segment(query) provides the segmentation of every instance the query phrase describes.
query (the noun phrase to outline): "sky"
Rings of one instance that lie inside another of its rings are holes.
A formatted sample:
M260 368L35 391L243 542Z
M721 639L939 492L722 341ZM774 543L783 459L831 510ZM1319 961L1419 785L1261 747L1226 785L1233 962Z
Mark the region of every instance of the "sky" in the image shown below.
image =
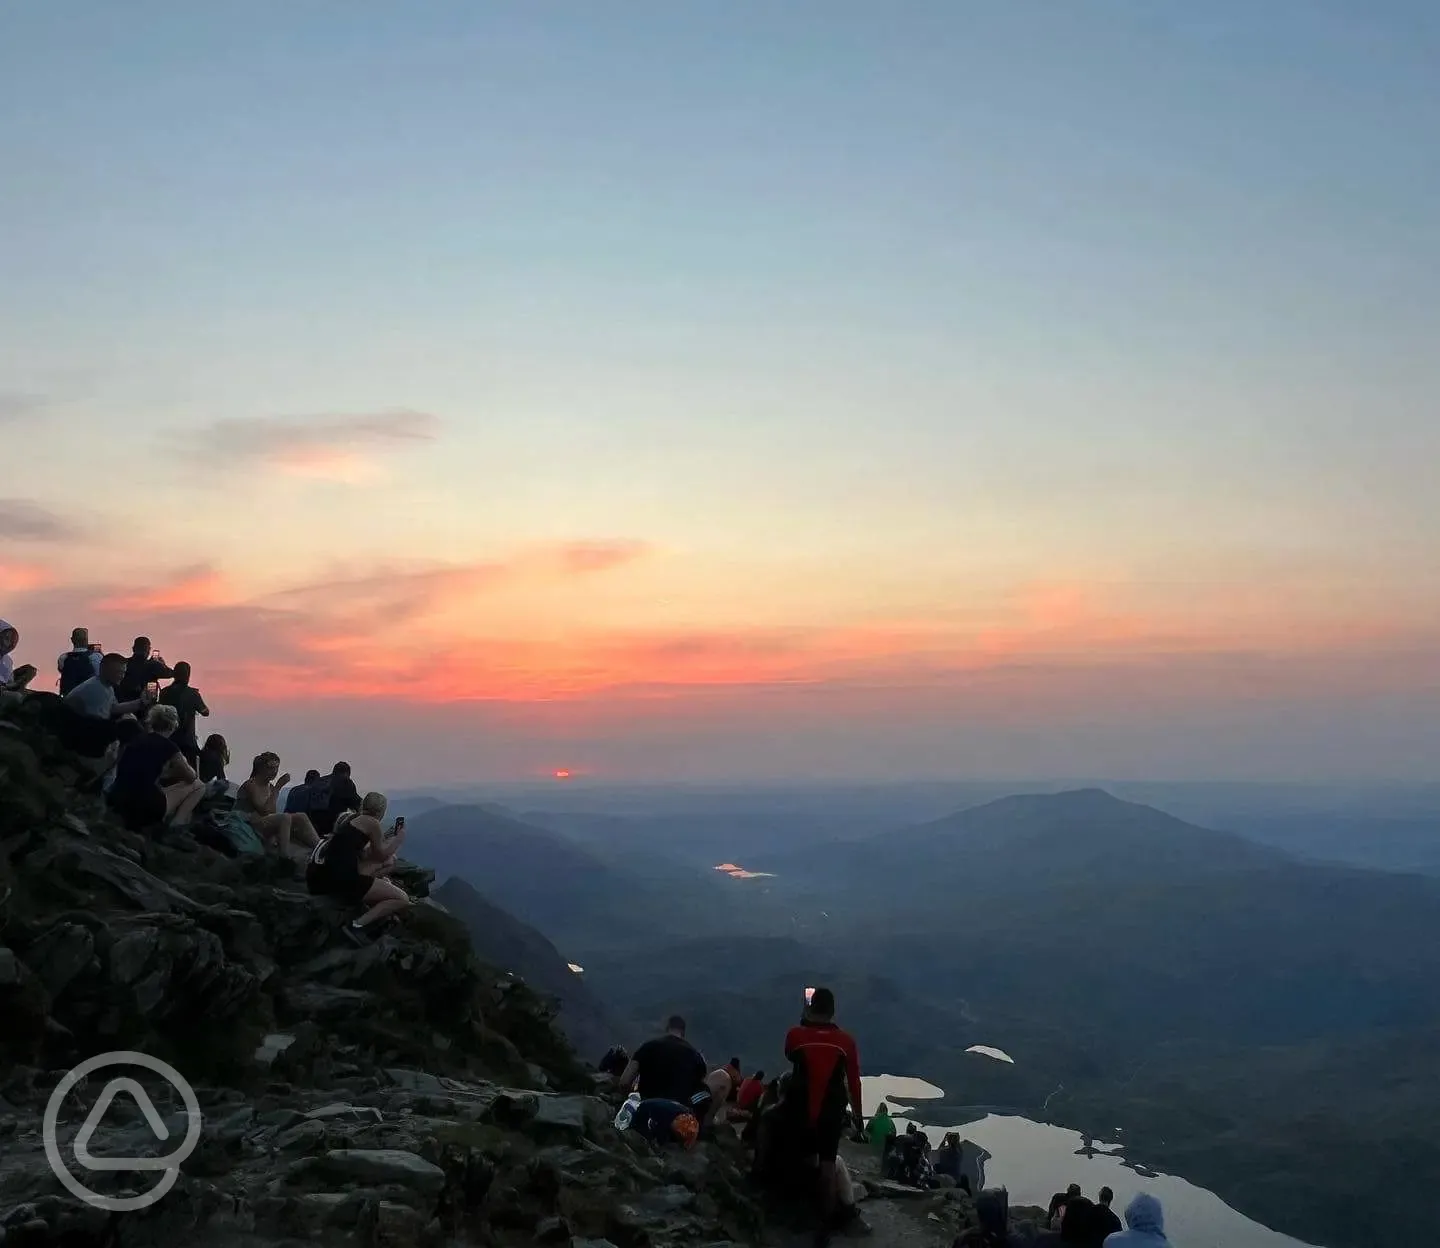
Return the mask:
M46 689L73 625L115 650L143 631L169 661L187 658L237 756L274 747L295 772L343 757L389 785L573 775L615 781L1108 775L1127 778L1427 778L1440 751L1440 214L1440 8L1421 0L1018 3L1008 0L457 3L0 1L0 605Z

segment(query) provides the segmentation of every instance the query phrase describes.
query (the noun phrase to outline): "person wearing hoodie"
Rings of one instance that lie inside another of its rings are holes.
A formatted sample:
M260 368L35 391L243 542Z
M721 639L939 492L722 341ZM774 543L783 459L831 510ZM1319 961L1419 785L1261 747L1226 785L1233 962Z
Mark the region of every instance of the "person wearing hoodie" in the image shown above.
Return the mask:
M18 645L19 639L18 629L7 621L0 619L0 692L24 692L37 672L32 665L24 665L16 669L13 660L13 652Z
M1104 1241L1105 1248L1169 1248L1170 1243L1164 1232L1163 1210L1160 1201L1147 1193L1142 1192L1136 1195L1125 1209L1125 1221L1128 1229L1111 1234Z

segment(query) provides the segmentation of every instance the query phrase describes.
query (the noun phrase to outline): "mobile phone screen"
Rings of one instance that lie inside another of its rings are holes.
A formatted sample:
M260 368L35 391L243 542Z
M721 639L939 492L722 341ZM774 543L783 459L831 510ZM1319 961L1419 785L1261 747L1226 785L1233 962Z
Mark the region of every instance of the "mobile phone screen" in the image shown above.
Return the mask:
M815 991L814 987L807 986L804 990L804 998L805 1004L808 1008L812 1004L813 996Z

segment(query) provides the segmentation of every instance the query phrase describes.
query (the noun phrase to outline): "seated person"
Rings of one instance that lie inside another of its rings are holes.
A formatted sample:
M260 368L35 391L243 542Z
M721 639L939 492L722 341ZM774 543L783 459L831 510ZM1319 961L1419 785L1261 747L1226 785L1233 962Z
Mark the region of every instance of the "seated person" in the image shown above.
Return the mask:
M883 1161L890 1148L896 1133L896 1125L888 1110L888 1106L882 1102L878 1106L866 1129L866 1140L878 1154Z
M200 779L208 783L218 781L223 784L227 782L225 768L230 762L230 752L225 738L218 734L211 734L206 740L200 751L197 768Z
M18 629L6 621L0 619L0 692L24 692L37 673L33 665L26 664L16 668L13 661L13 652L18 645L19 637Z
M612 1046L603 1056L597 1068L600 1073L617 1078L623 1073L629 1061L628 1051L622 1046Z
M759 1070L742 1081L736 1097L736 1110L738 1114L748 1118L757 1108L765 1090L765 1075L763 1070Z
M343 814L360 810L361 798L352 776L350 765L342 761L335 764L330 775L317 781L311 793L310 816L313 823L323 834L327 834L337 825L337 821Z
M155 706L146 715L146 730L127 743L119 755L114 780L107 797L108 804L129 828L136 830L164 823L186 824L206 790L172 738L178 726L178 716L173 707Z
M151 700L142 695L132 700L121 702L117 696L116 689L123 677L126 663L125 656L113 653L103 656L98 674L75 686L63 699L64 704L72 710L90 718L105 721L113 720L128 714L141 715L151 704Z
M702 1108L701 1128L705 1130L725 1123L730 1109L730 1102L737 1092L741 1081L741 1069L737 1058L732 1058L727 1065L710 1072L705 1079L705 1085L709 1100Z
M657 1145L678 1143L686 1150L694 1147L700 1135L700 1123L689 1107L674 1101L658 1099L641 1100L635 1107L629 1127Z
M311 894L329 896L355 906L369 907L357 918L345 926L344 933L352 942L362 946L367 940L366 929L408 908L411 898L399 886L377 874L400 850L405 838L403 827L388 841L381 826L389 803L383 794L372 792L364 796L359 812L346 812L336 823L335 830L315 847L306 866L306 882Z
M276 813L277 794L289 781L289 774L278 775L280 764L279 755L267 751L254 758L250 777L240 785L234 808L265 841L273 841L282 857L292 857L292 843L307 849L314 848L319 839L307 816Z
M704 1057L685 1037L686 1025L684 1017L673 1015L667 1019L665 1035L647 1041L639 1047L620 1076L620 1090L627 1093L634 1085L643 1099L664 1099L687 1105L708 1101L710 1092L706 1086L707 1067Z
M59 676L59 692L62 697L82 682L98 674L101 661L101 652L90 644L88 628L78 627L72 630L71 649L57 657L57 672Z
M284 814L309 813L309 805L314 786L322 778L317 768L306 771L304 780L301 785L292 786L286 796Z
M940 1147L936 1152L932 1161L933 1170L938 1175L948 1175L959 1186L962 1176L962 1164L963 1158L958 1132L952 1132L945 1135Z

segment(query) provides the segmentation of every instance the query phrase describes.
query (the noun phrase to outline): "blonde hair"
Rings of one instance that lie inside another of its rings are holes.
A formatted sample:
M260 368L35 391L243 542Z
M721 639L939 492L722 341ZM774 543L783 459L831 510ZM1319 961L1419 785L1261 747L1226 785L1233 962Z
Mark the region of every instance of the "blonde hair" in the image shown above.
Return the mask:
M372 791L367 793L362 800L360 813L377 819L384 819L388 806L388 800L384 794Z
M165 737L171 736L179 727L179 716L176 708L166 704L156 704L149 709L146 715L146 727L152 732Z

